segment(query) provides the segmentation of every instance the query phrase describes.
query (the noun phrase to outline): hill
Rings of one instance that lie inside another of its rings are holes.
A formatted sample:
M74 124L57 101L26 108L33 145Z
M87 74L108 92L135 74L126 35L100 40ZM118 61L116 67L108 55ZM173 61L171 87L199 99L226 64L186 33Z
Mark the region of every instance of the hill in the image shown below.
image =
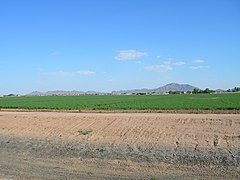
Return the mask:
M188 84L181 84L175 83L171 83L169 84L168 84L164 86L158 88L152 89L141 89L129 90L113 91L112 94L120 94L127 93L125 94L142 93L154 93L152 92L159 93L165 93L171 91L193 91L194 88L197 88Z
M142 89L126 90L112 91L110 94L123 94L149 93L165 93L171 91L192 91L195 87L188 84L181 84L175 83L171 83L164 86L158 88L152 89L148 89L144 88ZM67 96L74 95L85 95L104 94L109 94L109 93L104 92L90 91L85 92L83 91L67 91L58 90L54 91L50 91L44 92L35 91L26 95L27 96L44 96L63 95L69 95Z

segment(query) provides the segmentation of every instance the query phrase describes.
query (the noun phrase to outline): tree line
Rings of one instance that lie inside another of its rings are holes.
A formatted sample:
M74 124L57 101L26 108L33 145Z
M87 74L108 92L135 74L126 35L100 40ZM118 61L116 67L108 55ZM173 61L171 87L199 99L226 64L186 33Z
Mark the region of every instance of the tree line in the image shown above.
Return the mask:
M212 89L207 88L204 90L198 89L200 88L195 88L192 92L193 94L208 93L213 93L217 91L214 90L210 90ZM225 92L240 92L240 87L235 87L233 89L229 89L226 91L222 91Z
M232 89L228 89L227 92L239 92L240 91L240 87L236 87Z

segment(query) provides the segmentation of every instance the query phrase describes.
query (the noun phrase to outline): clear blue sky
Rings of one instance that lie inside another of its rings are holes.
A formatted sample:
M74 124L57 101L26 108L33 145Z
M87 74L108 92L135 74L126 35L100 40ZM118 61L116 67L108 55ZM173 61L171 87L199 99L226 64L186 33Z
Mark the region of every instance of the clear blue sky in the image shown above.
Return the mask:
M208 87L213 89L220 88L225 89L240 85L240 0L234 0L133 0L9 0L0 0L0 94L13 93L25 94L32 91L65 90L86 90L108 91L124 89L147 88L155 88L172 82L181 83L187 83L202 88Z

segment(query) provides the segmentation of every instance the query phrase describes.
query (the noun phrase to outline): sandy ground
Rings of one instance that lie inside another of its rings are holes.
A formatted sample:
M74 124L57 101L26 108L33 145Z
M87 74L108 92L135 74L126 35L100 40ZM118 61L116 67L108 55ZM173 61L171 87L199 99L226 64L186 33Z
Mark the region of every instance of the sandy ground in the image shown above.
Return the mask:
M240 179L240 114L177 114L145 113L80 113L46 112L0 112L0 179L109 179L206 179Z

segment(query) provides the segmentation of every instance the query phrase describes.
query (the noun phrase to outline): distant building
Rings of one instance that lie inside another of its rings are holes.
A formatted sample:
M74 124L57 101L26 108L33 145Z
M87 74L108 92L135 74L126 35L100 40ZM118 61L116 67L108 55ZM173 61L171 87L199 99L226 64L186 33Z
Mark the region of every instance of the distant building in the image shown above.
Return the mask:
M9 94L7 95L3 95L3 97L10 97L19 96L14 94Z

